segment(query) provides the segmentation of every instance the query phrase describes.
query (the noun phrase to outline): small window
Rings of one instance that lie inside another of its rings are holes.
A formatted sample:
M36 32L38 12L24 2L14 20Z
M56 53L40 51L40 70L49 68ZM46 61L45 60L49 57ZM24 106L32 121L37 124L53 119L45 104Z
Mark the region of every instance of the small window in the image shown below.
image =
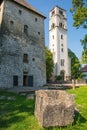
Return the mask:
M62 47L61 50L62 53L64 51Z
M35 61L35 58L32 58L32 61Z
M37 33L40 35L40 32Z
M24 32L27 36L28 32L28 26L26 25L24 25Z
M15 23L12 21L10 21L10 24L13 25Z
M13 86L18 86L18 77L19 76L15 75L13 77Z
M4 44L0 43L0 47L4 46L2 45Z
M63 44L60 45L63 47Z
M37 18L35 18L35 22L37 22Z
M28 63L28 54L24 54L23 57L23 61L24 63Z
M61 35L61 39L63 39L63 35Z
M54 35L52 37L54 40Z
M59 10L59 12L62 16L63 15L63 11L61 10Z
M20 16L22 13L22 11L20 9L19 12Z

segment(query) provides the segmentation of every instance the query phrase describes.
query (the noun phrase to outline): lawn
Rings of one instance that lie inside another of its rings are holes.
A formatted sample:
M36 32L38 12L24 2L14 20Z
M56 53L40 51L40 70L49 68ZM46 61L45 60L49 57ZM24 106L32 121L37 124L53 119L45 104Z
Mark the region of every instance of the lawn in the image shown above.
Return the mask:
M75 98L75 101L76 107L78 110L79 111L75 113L75 117L74 122L73 124L64 128L60 127L51 128L53 127L47 128L43 128L39 125L37 120L34 115L34 110L35 100L33 99L27 99L26 96L22 96L18 94L10 93L9 93L5 91L0 91L0 123L0 130L87 130L87 87L81 87L74 90L68 90L68 92L74 94Z

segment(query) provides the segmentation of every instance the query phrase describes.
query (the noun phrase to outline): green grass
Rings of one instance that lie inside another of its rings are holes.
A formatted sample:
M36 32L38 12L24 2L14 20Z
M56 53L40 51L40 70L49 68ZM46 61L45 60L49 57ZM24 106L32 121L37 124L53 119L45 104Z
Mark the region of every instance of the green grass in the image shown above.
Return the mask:
M26 96L21 96L18 94L9 93L5 91L0 91L0 95L8 97L14 97L17 99L15 100L8 100L7 98L5 99L0 100L0 130L87 130L87 87L81 87L74 90L68 90L69 93L74 94L75 94L75 102L76 106L79 111L80 112L76 112L75 115L74 123L71 125L63 128L61 127L57 127L53 128L51 127L47 128L43 128L39 125L37 120L34 115L34 110L35 100L29 99L31 100L27 99L26 100Z

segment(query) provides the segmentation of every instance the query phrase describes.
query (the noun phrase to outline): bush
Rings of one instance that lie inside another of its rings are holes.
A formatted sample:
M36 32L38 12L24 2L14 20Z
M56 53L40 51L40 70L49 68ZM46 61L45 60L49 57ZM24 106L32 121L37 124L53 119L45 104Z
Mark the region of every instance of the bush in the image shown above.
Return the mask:
M55 80L58 81L62 80L62 76L60 75L56 76L55 75Z

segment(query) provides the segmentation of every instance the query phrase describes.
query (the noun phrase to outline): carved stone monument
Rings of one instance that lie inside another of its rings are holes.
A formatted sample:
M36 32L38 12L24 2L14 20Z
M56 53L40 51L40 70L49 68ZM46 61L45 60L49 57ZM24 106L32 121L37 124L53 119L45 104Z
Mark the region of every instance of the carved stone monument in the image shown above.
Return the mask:
M60 90L39 90L37 91L36 92L36 96L35 111L35 115L40 123L43 127L56 126L68 126L66 125L72 124L72 123L74 119L74 111L75 109L74 100L73 96L64 91Z

